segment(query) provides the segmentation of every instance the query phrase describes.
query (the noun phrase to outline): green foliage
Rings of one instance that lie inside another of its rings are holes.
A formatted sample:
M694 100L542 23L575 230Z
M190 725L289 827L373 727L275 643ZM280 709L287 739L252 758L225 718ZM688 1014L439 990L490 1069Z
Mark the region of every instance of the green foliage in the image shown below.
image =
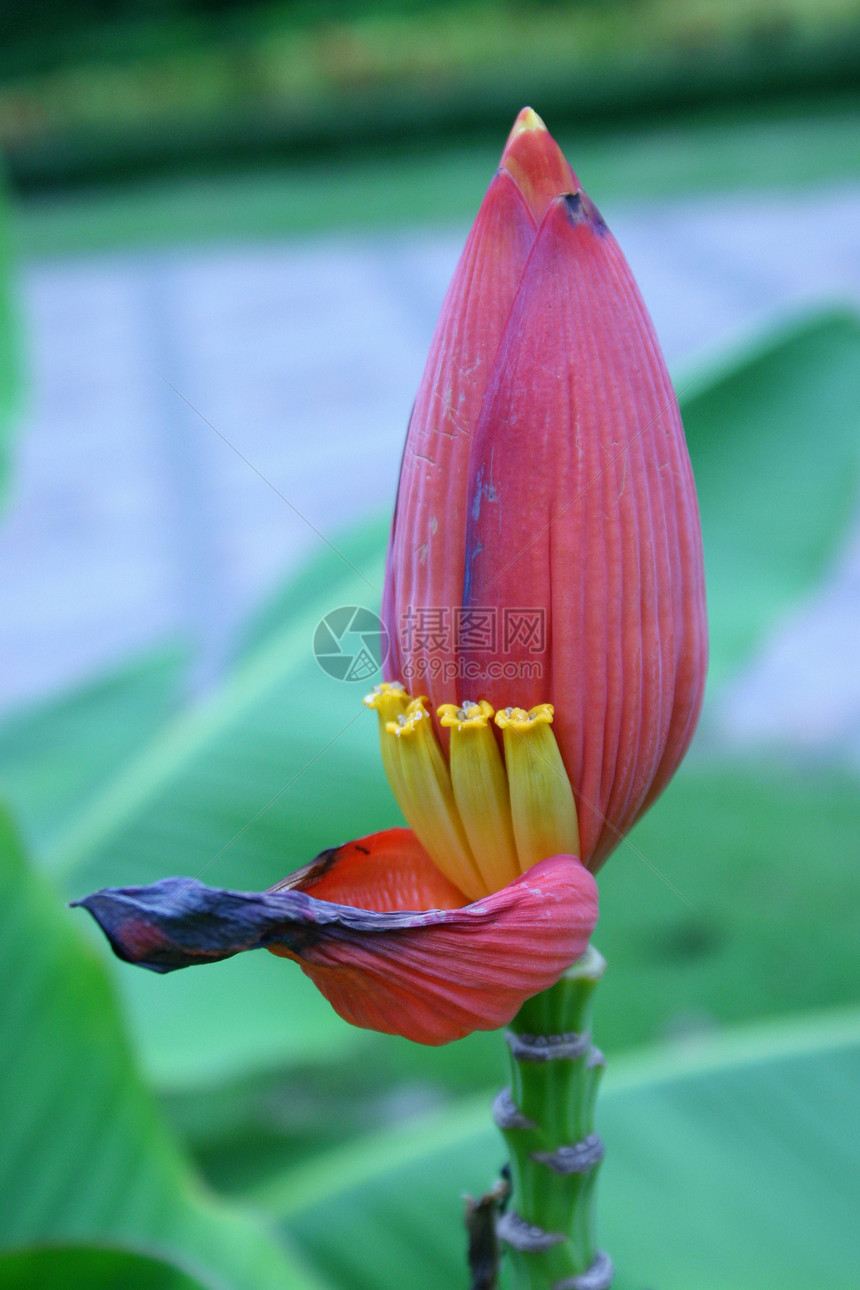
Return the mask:
M470 221L498 163L501 141L496 129L488 142L391 156L387 149L347 154L328 166L281 162L269 172L228 173L89 191L84 196L73 190L47 200L29 200L16 229L23 252L32 256L100 252L107 248L241 238L389 229L410 222ZM794 190L801 156L806 184L855 181L860 174L860 113L856 99L831 98L824 112L778 109L751 119L738 119L735 111L664 123L638 119L635 127L597 127L590 117L567 129L555 125L542 101L535 98L588 190L608 216L611 203L644 193L653 201L681 193L759 189L763 184Z
M6 814L0 817L0 973L5 984L0 999L0 1033L15 1038L0 1051L0 1104L16 1111L6 1121L0 1145L0 1248L16 1250L29 1245L77 1242L127 1248L164 1257L202 1279L204 1284L239 1290L321 1290L321 1282L303 1273L284 1247L260 1225L201 1191L139 1077L120 1021L115 996L102 963L45 884L30 872Z
M204 1290L203 1283L161 1261L126 1251L72 1245L44 1248L37 1248L0 1255L0 1284L7 1290L54 1290L62 1285L63 1290Z
M0 782L6 795L15 802L16 811L32 845L49 851L63 842L57 835L74 813L82 809L115 774L116 768L130 758L146 740L154 736L178 704L187 659L179 649L162 649L35 707L6 716L0 729Z
M71 898L102 886L146 882L170 872L192 874L214 884L254 890L267 887L332 844L399 821L378 757L375 720L360 704L366 686L336 682L319 668L312 653L313 632L322 615L339 605L363 603L379 596L386 528L376 521L310 564L249 623L235 667L213 693L168 721L96 796L63 823L55 802L54 845L46 850L46 864ZM340 1020L300 972L264 953L211 966L212 975L186 971L162 980L142 972L117 974L150 1073L172 1088L305 1060L329 1060L361 1046L366 1038ZM45 795L55 792L49 775L42 779ZM125 698L132 707L137 691L131 685Z
M97 21L80 16L34 24L25 5L27 20L3 41L9 85L0 85L0 136L19 184L42 186L119 173L210 166L261 155L345 155L357 148L410 152L423 141L497 131L499 119L512 119L525 100L575 128L622 119L634 126L668 111L717 103L736 113L738 103L817 96L831 100L835 89L855 90L859 22L854 0L735 0L706 4L660 0L647 3L497 3L492 0L451 0L306 3L299 6L259 4L201 6L181 15L159 3L133 16L110 5Z
M667 1053L654 1061L609 1068L598 1112L599 1129L610 1146L600 1175L600 1242L616 1259L618 1290L637 1290L651 1285L670 1290L759 1290L763 1286L797 1290L826 1285L829 1290L853 1290L860 1253L860 1235L854 1219L860 1176L858 1137L845 1129L860 1115L860 1016L856 1012L792 1029L769 1029ZM393 1131L316 1160L271 1186L259 1197L334 1283L352 1290L437 1290L438 1285L463 1285L464 1239L460 1223L463 1190L477 1196L492 1185L504 1156L500 1138L489 1124L489 1105L474 1100L416 1127Z
M284 615L275 628L265 613L252 632L257 641L213 692L166 724L141 754L126 766L95 803L70 822L48 863L76 892L116 882L117 874L125 884L152 881L166 871L194 874L218 886L267 887L330 844L391 823L390 797L374 747L375 725L360 703L366 686L336 682L319 668L311 649L317 622L331 609L380 596L385 540L376 524L373 564L363 559L369 536L362 532L322 556L312 577L301 575L282 600ZM351 568L353 550L364 565L361 578Z
M702 517L711 633L710 683L715 686L747 658L766 630L823 575L856 510L860 472L860 321L854 313L833 312L801 321L701 378L682 395L684 419L696 477Z
M598 1022L601 1043L611 1050L665 1036L771 1015L860 1002L855 974L848 967L856 951L854 930L843 912L860 903L860 867L851 862L860 834L860 796L855 775L833 769L770 764L687 764L659 802L620 847L601 875L601 917L596 940L611 966L602 984Z

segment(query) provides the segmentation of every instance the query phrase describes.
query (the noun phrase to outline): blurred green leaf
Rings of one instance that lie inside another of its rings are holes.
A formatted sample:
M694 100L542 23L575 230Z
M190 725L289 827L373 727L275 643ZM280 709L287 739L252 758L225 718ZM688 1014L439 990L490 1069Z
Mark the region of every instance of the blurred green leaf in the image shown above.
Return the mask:
M860 792L856 775L833 768L747 763L700 765L688 761L661 800L619 848L600 875L601 915L595 940L611 964L601 989L599 1039L611 1049L649 1041L659 1036L771 1015L860 1002L855 929L844 911L860 907Z
M181 650L164 648L130 663L116 671L49 700L4 717L0 729L0 780L5 795L13 804L32 847L61 845L63 824L80 809L159 728L176 706L188 658Z
M247 1061L242 1073L213 1085L189 1082L177 1089L172 1084L162 1099L173 1126L190 1149L198 1166L215 1190L245 1197L266 1181L308 1159L358 1137L448 1106L458 1096L502 1082L505 1072L505 1047L496 1032L481 1032L441 1048L424 1048L395 1037L356 1031L350 1053L318 1052L312 1033L298 1037L292 1063L282 1059L279 1067L260 1071Z
M495 114L487 139L460 143L447 131L439 147L413 146L390 155L387 149L341 153L335 165L303 165L300 160L280 157L272 170L231 169L135 184L63 189L47 197L31 196L22 212L15 232L25 256L102 253L107 249L254 238L270 239L327 232L401 229L406 225L458 221L467 229L497 164L505 127L523 102L506 88L507 104ZM793 190L802 156L806 184L854 181L860 172L857 98L829 95L826 104L784 103L767 110L740 114L736 105L723 112L646 119L637 112L633 127L618 123L599 125L587 111L574 126L565 126L559 114L549 111L542 97L538 105L585 185L605 214L613 203L636 202L642 193L659 193L661 198L693 192L761 191L765 187ZM570 72L566 68L560 94L570 97Z
M0 1032L8 1038L0 1054L0 1103L4 1108L4 1127L0 1145L0 1246L15 1249L34 1244L74 1242L124 1246L172 1260L218 1290L321 1290L321 1282L309 1274L267 1230L210 1197L199 1186L160 1119L135 1070L106 973L73 922L81 913L61 910L42 880L29 872L7 817L0 817L0 973L5 984L0 999Z
M617 1263L616 1290L668 1290L752 1290L780 1286L780 1290L853 1289L860 1260L860 1232L855 1221L860 1182L860 1138L849 1129L860 1113L860 1014L855 1012L789 1027L766 1028L610 1068L597 1119L608 1148L600 1184L600 1240ZM461 1218L463 1191L480 1194L494 1181L504 1157L502 1141L490 1125L490 1094L484 1103L474 1100L415 1128L392 1131L321 1158L262 1192L258 1198L281 1217L284 1226L335 1283L357 1290L436 1290L441 1285L465 1285L465 1242Z
M164 1089L186 1093L193 1100L201 1090L229 1082L246 1072L271 1074L277 1084L284 1068L302 1067L311 1081L316 1065L361 1060L373 1038L342 1021L297 966L261 950L218 963L161 976L113 960L108 964L124 1003L126 1014L147 1076ZM228 1127L216 1117L207 1130L219 1135ZM103 959L112 957L105 945Z
M212 884L249 889L264 889L329 845L401 821L381 767L375 719L360 702L370 682L351 684L334 680L317 665L312 647L315 628L324 614L344 604L378 604L385 536L378 520L326 551L294 580L248 629L248 641L234 669L212 693L168 722L102 793L67 824L45 862L72 897L102 886L147 882L169 873L193 874ZM171 1088L232 1077L241 1069L261 1069L305 1059L328 1060L360 1045L366 1038L340 1020L298 970L262 952L211 966L207 973L183 972L163 979L118 966L118 976L150 1074Z
M368 545L365 531L338 542L338 553L328 551L284 593L285 618L275 627L266 619L255 631L257 642L213 691L167 724L148 745L69 826L47 863L75 892L110 883L146 882L170 872L194 873L215 884L261 889L333 843L393 822L396 809L380 764L375 719L363 709L362 698L373 678L357 684L337 681L323 671L313 654L314 632L322 616L341 605L379 603L384 547L380 534L377 561L356 573L348 563L355 545L362 554Z
M337 536L333 548L322 547L301 566L250 615L240 630L233 661L245 659L295 620L309 603L319 601L321 594L330 596L342 586L345 592L350 586L359 603L378 610L381 594L379 572L385 561L391 518L387 513L358 522ZM332 600L329 608L345 603Z
M70 1245L53 1248L37 1248L0 1255L0 1284L6 1290L95 1290L202 1290L203 1283L164 1262L130 1252L83 1246Z
M826 570L856 511L860 473L860 320L854 313L835 311L803 320L704 374L682 394L681 404L698 489L703 528L711 640L710 687L716 686L745 659L786 609L811 589Z

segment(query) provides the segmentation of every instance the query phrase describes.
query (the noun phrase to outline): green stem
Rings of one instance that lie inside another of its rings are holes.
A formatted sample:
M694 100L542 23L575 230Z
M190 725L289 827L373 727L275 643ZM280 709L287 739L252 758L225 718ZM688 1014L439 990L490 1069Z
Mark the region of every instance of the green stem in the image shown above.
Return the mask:
M604 1290L611 1284L612 1264L596 1245L595 1183L604 1144L594 1130L594 1103L605 1059L591 1043L590 1020L593 992L607 964L592 946L553 987L526 1002L506 1032L511 1062L511 1086L497 1097L493 1113L509 1149L512 1187L509 1209L499 1222L499 1235L508 1248L515 1290Z

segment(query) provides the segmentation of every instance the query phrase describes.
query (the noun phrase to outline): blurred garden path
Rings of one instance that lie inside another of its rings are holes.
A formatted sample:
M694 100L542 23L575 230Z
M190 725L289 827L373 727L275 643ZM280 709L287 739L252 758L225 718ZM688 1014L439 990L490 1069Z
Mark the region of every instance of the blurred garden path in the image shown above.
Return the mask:
M302 556L352 519L391 507L405 425L442 295L464 236L460 229L128 252L24 263L21 280L30 368L30 395L18 442L15 480L0 539L0 710L55 690L167 638L187 637L202 649L202 682L216 671L238 619ZM860 185L848 184L808 193L729 194L604 209L633 266L679 381L694 362L803 306L846 299L860 308ZM860 754L860 541L856 537L830 584L778 636L724 705L725 725L738 737L792 738L813 746L846 740Z

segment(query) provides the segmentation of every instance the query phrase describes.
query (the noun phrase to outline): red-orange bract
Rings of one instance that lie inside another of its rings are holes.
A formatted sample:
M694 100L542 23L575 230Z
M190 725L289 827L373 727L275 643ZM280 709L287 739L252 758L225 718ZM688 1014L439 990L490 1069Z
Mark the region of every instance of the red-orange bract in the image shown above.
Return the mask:
M526 998L551 985L586 948L598 914L594 879L572 856L554 856L538 864L502 890L471 904L444 878L408 829L391 829L326 852L305 869L262 893L209 888L191 878L168 878L148 886L106 889L78 901L95 917L119 957L159 973L224 959L244 951L263 948L297 961L342 1017L354 1024L434 1045L457 1039L477 1029L494 1029L509 1022Z

